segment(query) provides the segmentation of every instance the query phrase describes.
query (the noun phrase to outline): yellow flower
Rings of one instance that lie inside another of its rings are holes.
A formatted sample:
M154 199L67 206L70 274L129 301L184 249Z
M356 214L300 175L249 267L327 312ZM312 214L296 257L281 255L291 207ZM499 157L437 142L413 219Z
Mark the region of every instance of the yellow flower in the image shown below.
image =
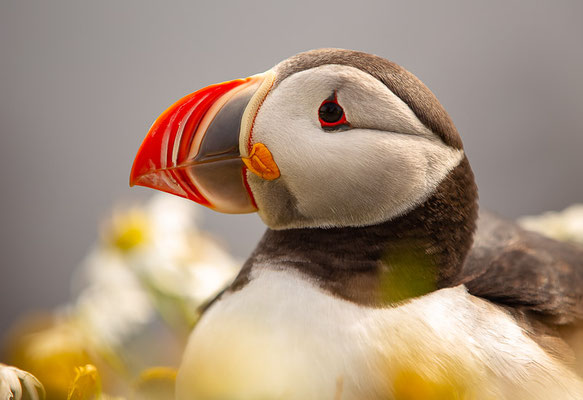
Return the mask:
M14 331L11 339L8 343L9 352L8 357L11 363L34 374L44 385L49 400L56 399L61 400L66 398L69 387L75 376L75 368L87 364L90 360L84 341L75 325L69 321L57 321L52 318L38 316L22 323Z
M105 229L103 235L105 242L123 253L129 252L139 247L148 243L150 236L150 224L147 215L139 209L135 209L128 212L114 216Z
M76 375L66 400L86 400L99 399L101 395L101 381L97 370L95 366L91 364L88 364L82 367L77 367L75 370Z
M174 399L175 384L177 372L176 369L164 367L156 367L143 371L134 386L134 396L131 398L142 400L163 400Z
M412 370L401 370L394 379L394 400L458 400L468 398L465 393L465 389L460 385L445 379L441 381L433 381L423 377L419 374Z

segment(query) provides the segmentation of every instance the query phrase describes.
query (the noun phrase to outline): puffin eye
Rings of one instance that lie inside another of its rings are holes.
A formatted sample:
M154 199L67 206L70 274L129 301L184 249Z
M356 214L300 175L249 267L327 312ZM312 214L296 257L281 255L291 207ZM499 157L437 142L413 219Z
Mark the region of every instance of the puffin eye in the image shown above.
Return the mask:
M344 113L342 107L338 104L330 101L326 101L320 106L319 113L319 118L325 123L335 123L339 121L342 117Z
M318 113L320 123L322 127L326 130L335 130L341 127L351 127L347 120L343 109L338 103L336 94L336 90L333 95L329 98L323 101L319 108Z

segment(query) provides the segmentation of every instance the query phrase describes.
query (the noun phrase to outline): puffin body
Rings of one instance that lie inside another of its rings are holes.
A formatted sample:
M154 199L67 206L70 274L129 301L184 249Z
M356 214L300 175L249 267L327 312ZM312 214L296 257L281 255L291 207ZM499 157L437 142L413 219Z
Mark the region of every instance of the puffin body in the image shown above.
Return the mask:
M576 399L583 393L581 384L574 373L547 354L518 326L512 316L488 302L469 294L463 286L438 290L395 307L378 308L366 307L331 296L301 274L263 266L257 268L249 284L243 289L225 296L210 308L192 334L178 375L177 398L182 399L394 399L402 399L407 391L406 385L436 385L448 396L430 398L450 398L455 392L460 398L483 399L548 399L553 398Z
M476 184L458 132L443 108L428 88L406 70L380 57L348 50L328 49L300 53L257 76L210 86L181 99L157 119L140 148L131 173L131 183L151 187L185 197L219 211L234 213L257 211L269 229L233 283L209 305L191 335L177 379L177 399L184 400L473 398L478 399L583 399L583 383L567 362L569 350L556 331L560 325L577 323L583 313L583 250L540 239L487 214L479 215L477 245L471 248L478 218ZM421 387L414 398L411 387Z

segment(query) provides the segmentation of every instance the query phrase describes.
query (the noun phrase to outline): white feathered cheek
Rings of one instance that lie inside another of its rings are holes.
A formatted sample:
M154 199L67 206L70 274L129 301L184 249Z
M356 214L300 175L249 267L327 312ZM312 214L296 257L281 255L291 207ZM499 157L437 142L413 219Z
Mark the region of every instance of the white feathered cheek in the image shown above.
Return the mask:
M339 226L372 224L391 218L404 212L428 196L448 173L462 159L462 152L448 146L422 124L408 106L382 83L370 75L352 67L329 65L297 73L285 79L268 94L257 113L251 136L250 146L265 146L281 174L273 183L250 176L249 184L260 209L268 209L271 214L289 212L283 209L278 210L276 204L287 207L293 203L303 220L300 226ZM284 201L277 196L291 196L291 201Z

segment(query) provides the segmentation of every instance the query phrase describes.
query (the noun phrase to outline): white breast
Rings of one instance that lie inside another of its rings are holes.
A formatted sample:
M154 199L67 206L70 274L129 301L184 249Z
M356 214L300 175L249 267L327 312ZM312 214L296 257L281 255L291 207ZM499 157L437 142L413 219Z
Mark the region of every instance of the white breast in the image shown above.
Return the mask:
M436 396L440 393L457 392L460 398L485 399L583 399L583 385L569 369L554 361L526 336L509 315L487 302L469 295L463 286L449 289L443 289L393 308L376 309L364 307L337 298L324 292L297 273L261 269L255 272L249 284L242 289L223 298L207 311L190 337L177 380L177 399L182 400L256 400L260 399L305 400L339 399L348 400L394 399L396 394L414 387Z

